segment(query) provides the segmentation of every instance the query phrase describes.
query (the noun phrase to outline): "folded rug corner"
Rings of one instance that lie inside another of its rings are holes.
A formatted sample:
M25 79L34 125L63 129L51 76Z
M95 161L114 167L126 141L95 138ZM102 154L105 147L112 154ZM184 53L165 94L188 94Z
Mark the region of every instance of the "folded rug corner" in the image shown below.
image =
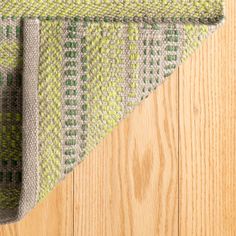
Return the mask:
M50 191L89 154L104 137L144 99L154 90L199 46L202 40L214 32L224 21L224 2L220 0L119 0L98 0L94 1L76 0L32 1L24 0L1 0L0 5L0 166L0 224L18 221L40 201L45 198Z

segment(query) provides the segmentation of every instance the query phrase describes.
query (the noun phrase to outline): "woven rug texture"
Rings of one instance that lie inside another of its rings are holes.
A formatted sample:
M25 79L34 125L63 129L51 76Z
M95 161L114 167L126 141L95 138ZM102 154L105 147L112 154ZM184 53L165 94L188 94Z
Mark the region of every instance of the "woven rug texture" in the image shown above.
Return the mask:
M198 46L224 22L224 2L220 0L51 0L40 1L32 0L1 0L0 5L0 224L18 221L41 201L52 191L57 184L82 161L83 161L102 139L145 98L173 73L175 69L190 56Z

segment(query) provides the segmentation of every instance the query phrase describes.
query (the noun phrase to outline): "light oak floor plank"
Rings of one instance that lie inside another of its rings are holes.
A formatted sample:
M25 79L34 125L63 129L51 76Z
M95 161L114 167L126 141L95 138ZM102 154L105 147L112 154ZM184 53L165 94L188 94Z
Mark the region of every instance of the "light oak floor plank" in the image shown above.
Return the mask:
M179 135L180 133L179 146L180 153L179 160L179 187L180 191L179 200L180 204L179 213L179 231L181 236L198 235L227 236L236 235L236 158L236 73L236 2L228 0L227 3L227 19L225 25L221 28L200 47L196 52L179 70L180 91L179 101L180 105L179 116Z

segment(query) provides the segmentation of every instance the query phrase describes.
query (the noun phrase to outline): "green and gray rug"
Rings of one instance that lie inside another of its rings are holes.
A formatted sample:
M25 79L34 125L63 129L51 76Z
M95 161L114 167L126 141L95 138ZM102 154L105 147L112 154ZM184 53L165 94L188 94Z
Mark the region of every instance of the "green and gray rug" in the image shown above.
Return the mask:
M43 0L1 0L0 5L0 223L7 223L19 220L50 192L69 172L73 170L114 127L159 85L198 47L202 40L214 32L224 19L224 4L222 0Z

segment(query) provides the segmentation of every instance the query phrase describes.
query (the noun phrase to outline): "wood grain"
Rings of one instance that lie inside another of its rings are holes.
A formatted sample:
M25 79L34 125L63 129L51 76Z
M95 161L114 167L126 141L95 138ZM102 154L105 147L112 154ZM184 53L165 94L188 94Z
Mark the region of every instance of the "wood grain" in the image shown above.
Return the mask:
M75 171L71 174L40 204L20 222L15 224L0 226L0 236L107 236L133 235L138 236L232 236L236 235L236 136L236 2L232 0L227 0L227 19L224 25L199 48L177 71L131 114L107 137Z
M236 174L235 170L236 166L236 151L235 147L236 139L236 48L236 1L227 1L227 19L223 27L206 41L203 45L179 70L179 102L180 106L179 113L179 189L179 221L180 219L179 229L180 235L236 235Z

